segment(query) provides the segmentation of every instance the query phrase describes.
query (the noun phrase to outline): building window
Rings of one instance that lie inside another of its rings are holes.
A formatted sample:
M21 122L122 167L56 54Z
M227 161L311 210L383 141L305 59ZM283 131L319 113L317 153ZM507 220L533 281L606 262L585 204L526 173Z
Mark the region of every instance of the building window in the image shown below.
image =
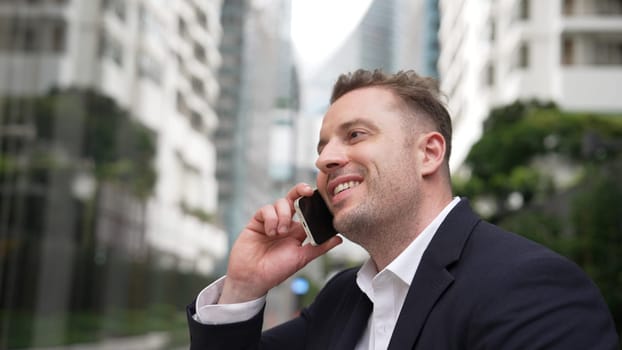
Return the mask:
M528 20L530 16L530 5L529 0L520 0L519 5L519 19L524 20Z
M143 52L140 55L138 59L138 73L139 77L148 79L157 84L161 83L162 77L162 68L160 64L148 54Z
M206 53L204 47L197 43L195 43L194 46L194 55L197 60L202 63L206 63Z
M61 52L65 50L66 36L66 27L64 23L59 23L53 27L52 34L52 50L55 52Z
M202 80L196 77L192 76L191 79L191 85L194 92L199 95L203 95L205 92L204 84Z
M600 15L618 15L622 14L622 0L597 0L595 6L596 4L596 13Z
M518 67L524 69L529 67L529 47L527 43L522 43L519 48L518 63Z
M0 19L0 40L0 49L18 52L33 52L37 47L37 38L36 25L30 20L24 20L17 18L10 18L3 15Z
M102 4L104 9L113 13L122 21L125 21L126 15L126 5L124 0L104 0Z
M36 52L38 48L38 39L39 37L34 27L29 26L23 29L23 45L22 47L25 52Z
M489 87L493 87L495 82L495 68L493 63L488 63L485 74L486 76L486 85Z
M123 49L121 43L111 36L104 33L101 38L100 51L100 56L111 60L121 67L123 64Z
M184 18L178 18L178 32L181 38L188 38L189 36L189 35L186 23L183 19Z
M176 103L177 111L181 114L185 116L191 115L190 114L190 109L183 95L179 90L176 95Z
M179 179L177 192L180 197L180 203L188 209L198 207L201 202L201 192L196 190L202 188L201 179L203 178L200 170L185 159L181 152L177 151L176 156L178 164L176 168L179 169Z
M152 37L157 40L161 40L164 36L161 24L155 16L148 9L143 6L139 6L139 23L141 31Z
M497 30L496 26L496 22L493 20L491 20L489 27L489 39L491 43L494 43L496 39L496 30Z
M622 42L617 42L613 41L607 42L602 41L600 42L596 42L595 46L594 55L594 63L597 65L622 65Z
M575 12L575 1L573 0L564 0L562 6L562 13L566 16L572 16Z
M5 51L3 50L8 50L12 49L12 42L14 39L14 30L10 29L11 23L5 18L0 15L0 20L4 25L0 25L0 50Z
M562 65L570 65L574 64L574 42L573 40L569 38L564 38L562 44L562 56L561 54L562 61Z
M64 21L59 19L52 19L41 17L34 17L30 18L0 18L0 23L7 24L0 26L0 49L5 50L10 50L16 52L32 53L39 52L61 52L65 49L66 35L66 25Z
M208 25L207 18L206 14L201 9L197 8L195 8L196 16L198 22L200 26L204 28L206 30L208 29Z
M191 110L190 115L190 121L193 128L193 129L198 131L202 130L203 126L203 121L200 113L194 110Z

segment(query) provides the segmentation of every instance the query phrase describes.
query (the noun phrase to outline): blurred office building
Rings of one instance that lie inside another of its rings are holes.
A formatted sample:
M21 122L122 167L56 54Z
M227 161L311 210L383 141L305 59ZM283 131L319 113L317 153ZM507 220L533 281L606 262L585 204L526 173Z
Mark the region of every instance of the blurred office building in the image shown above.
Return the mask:
M412 69L423 75L430 76L438 76L436 69L438 54L438 45L437 34L439 23L439 14L437 0L414 1L406 0L372 0L351 31L346 33L339 32L331 33L331 37L317 37L316 41L339 42L335 49L327 52L320 60L307 65L305 57L299 57L302 67L302 109L304 114L313 118L321 117L328 107L329 99L333 84L340 74L353 71L360 68L369 69L380 69L387 72ZM311 157L306 155L300 158L304 162L303 167L312 167ZM318 135L312 135L314 144ZM306 145L313 151L315 146Z
M56 221L70 220L73 199L89 199L97 194L95 236L99 245L124 250L129 256L140 257L148 252L164 266L207 274L211 273L217 260L226 255L227 241L225 233L214 224L217 205L216 154L213 138L218 122L215 106L219 91L217 76L221 61L218 45L223 34L219 19L221 1L185 0L181 1L129 0L84 1L80 0L0 0L0 95L7 97L44 96L52 90L72 89L94 91L107 97L153 134L155 142L154 160L155 182L149 195L143 200L112 184L98 182L87 159L76 172L78 194L60 195L55 209ZM84 131L80 125L70 125L64 129L56 125L57 139L81 139ZM19 232L21 228L4 225L3 229ZM45 230L52 232L60 228L51 223ZM68 150L79 158L80 150ZM8 112L3 119L10 122ZM8 216L4 215L0 219L6 221ZM49 188L58 185L51 182Z
M220 124L214 136L218 158L216 173L219 185L219 215L226 229L231 245L257 209L280 198L296 181L293 158L295 153L294 128L297 122L299 103L298 73L294 64L290 34L291 0L260 1L256 0L223 0L221 20L223 31L220 48L223 58L219 73L219 80L221 88L217 107ZM264 322L268 327L290 319L294 312L294 297L285 284L269 292ZM225 273L227 260L223 260L219 273Z
M293 159L295 143L293 133L298 111L298 73L294 64L290 34L291 0L264 1L252 0L223 0L221 20L223 27L222 39L220 48L223 59L219 74L221 92L217 106L220 123L215 135L218 158L217 175L219 186L219 211L231 243L258 208L279 198L295 182Z
M466 0L440 0L441 19L439 35L442 48L438 65L443 89L448 96L450 111L454 119L454 151L451 167L457 168L465 158L471 146L480 137L482 123L492 108L519 100L535 99L555 102L560 108L573 111L618 112L622 109L622 101L619 97L619 86L622 79L622 2L615 0L506 0L488 1Z

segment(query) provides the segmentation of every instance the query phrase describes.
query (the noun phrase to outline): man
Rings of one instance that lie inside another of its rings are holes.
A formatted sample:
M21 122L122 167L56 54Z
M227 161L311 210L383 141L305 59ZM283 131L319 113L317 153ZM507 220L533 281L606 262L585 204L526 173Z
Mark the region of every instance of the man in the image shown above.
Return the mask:
M358 71L339 77L320 131L317 187L334 215L334 226L347 237L367 250L371 258L360 268L345 270L331 279L308 308L304 309L299 317L262 333L263 308L267 292L313 260L339 244L342 239L337 236L319 246L301 245L306 235L298 222L292 220L294 199L312 194L312 188L303 184L296 185L285 197L259 210L241 233L232 249L226 276L204 290L188 309L192 349L563 349L617 349L618 338L610 313L598 290L576 265L541 246L483 221L472 212L467 200L452 197L448 162L451 146L450 118L440 99L436 83L411 71L388 75L381 72Z

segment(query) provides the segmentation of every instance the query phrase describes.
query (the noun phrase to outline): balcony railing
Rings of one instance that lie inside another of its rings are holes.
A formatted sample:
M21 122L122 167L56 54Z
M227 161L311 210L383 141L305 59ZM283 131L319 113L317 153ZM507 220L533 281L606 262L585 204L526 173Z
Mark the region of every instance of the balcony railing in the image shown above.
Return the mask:
M562 0L562 11L563 15L568 17L583 16L622 16L622 3L618 0Z

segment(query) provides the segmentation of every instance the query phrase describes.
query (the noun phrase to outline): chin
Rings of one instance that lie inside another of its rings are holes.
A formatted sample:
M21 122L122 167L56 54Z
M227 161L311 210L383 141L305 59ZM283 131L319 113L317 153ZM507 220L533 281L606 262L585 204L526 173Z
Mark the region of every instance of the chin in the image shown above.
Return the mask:
M342 209L333 219L333 223L338 232L343 233L347 233L352 234L355 232L364 231L369 228L368 224L370 223L366 220L367 216L356 212L348 211Z

